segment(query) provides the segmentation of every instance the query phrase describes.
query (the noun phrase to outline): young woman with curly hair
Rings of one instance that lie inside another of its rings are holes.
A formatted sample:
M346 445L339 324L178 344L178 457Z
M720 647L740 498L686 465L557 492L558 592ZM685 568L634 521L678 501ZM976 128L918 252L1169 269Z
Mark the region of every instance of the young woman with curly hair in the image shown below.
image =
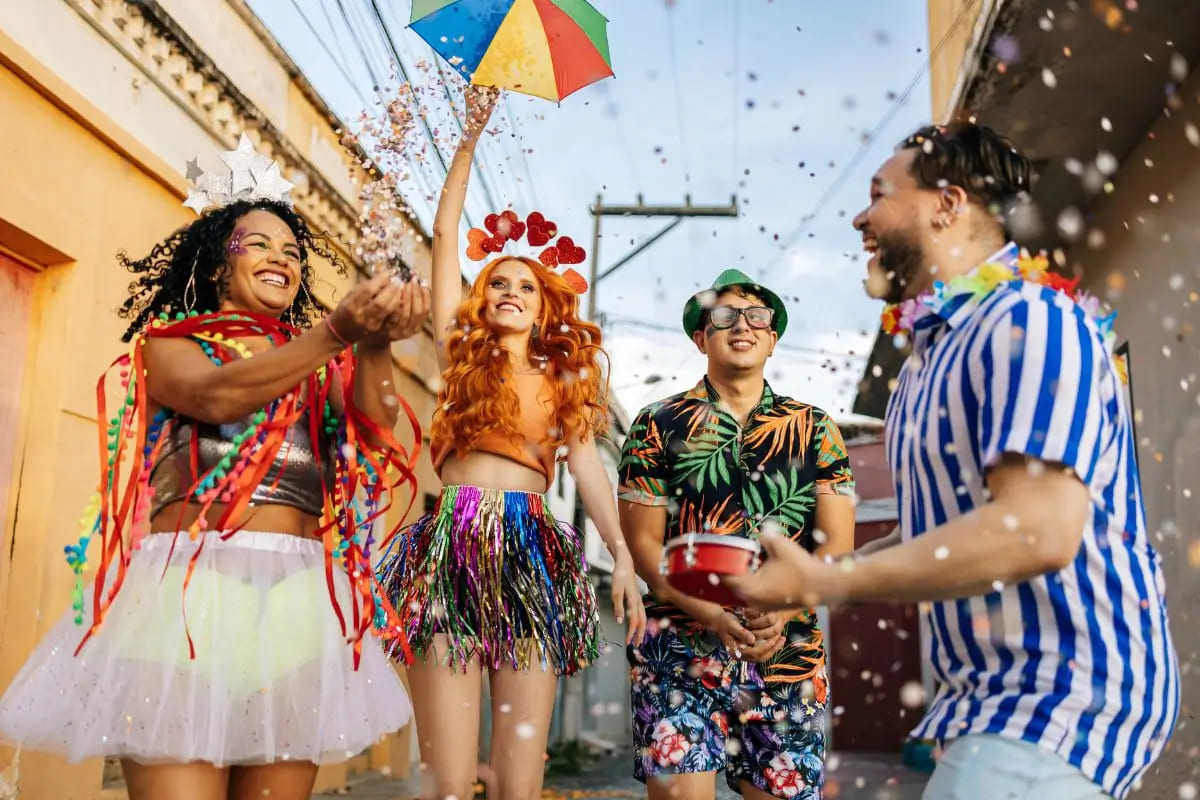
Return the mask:
M406 692L381 649L355 643L371 630L399 629L399 617L371 597L370 532L354 522L354 493L366 498L365 528L385 502L389 473L411 476L411 464L390 435L397 416L389 343L416 333L428 315L429 291L381 276L355 284L325 320L311 293L313 253L346 272L342 262L286 203L262 198L230 200L165 238L143 259L119 258L136 276L120 314L129 321L130 355L117 360L124 403L110 420L103 398L99 511L67 554L77 576L83 571L93 532L102 544L93 588L77 584L75 607L49 632L0 701L0 734L29 748L62 753L71 760L119 756L132 800L296 799L309 797L319 763L344 760L406 723L411 712Z
M600 329L578 317L578 297L563 276L530 258L500 256L485 266L463 301L458 232L474 150L496 100L497 92L468 87L465 132L448 174L435 219L433 246L433 319L439 342L442 388L431 434L433 462L445 486L434 510L403 533L379 574L397 609L409 616L406 631L415 659L408 669L422 757L427 772L423 798L471 797L477 766L480 694L484 672L489 676L492 711L488 796L512 800L540 797L546 745L558 675L571 675L597 657L599 641L596 599L584 565L582 533L554 520L544 496L563 452L586 508L616 560L611 592L617 619L629 618L628 638L641 640L645 619L631 560L621 537L611 483L597 451L596 438L607 431Z

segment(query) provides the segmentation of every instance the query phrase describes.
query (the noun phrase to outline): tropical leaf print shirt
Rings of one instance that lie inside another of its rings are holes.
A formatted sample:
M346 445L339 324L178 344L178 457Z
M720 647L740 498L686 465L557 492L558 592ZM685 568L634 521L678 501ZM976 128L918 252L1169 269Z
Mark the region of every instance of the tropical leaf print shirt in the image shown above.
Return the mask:
M841 433L831 418L820 409L774 393L766 384L761 399L743 427L723 405L713 385L705 378L692 389L646 407L637 415L626 439L619 468L621 500L669 509L665 539L696 531L753 538L766 529L789 536L810 551L815 550L814 527L816 501L819 494L854 494L854 482ZM647 612L656 618L669 617L683 630L699 635L699 625L677 608L647 595ZM821 651L821 635L812 612L797 618L805 629L788 634L801 633L812 650ZM793 648L785 647L773 662Z

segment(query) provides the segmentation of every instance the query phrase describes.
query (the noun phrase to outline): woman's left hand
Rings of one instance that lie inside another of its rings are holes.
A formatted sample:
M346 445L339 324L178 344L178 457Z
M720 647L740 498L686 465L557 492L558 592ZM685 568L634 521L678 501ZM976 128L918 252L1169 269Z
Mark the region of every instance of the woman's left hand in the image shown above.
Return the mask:
M627 644L641 645L645 636L647 621L645 609L638 586L633 561L627 550L622 549L616 557L612 577L612 599L616 620L619 624L624 622L624 618L628 616Z
M429 316L431 303L430 290L425 286L414 281L405 284L395 300L389 307L384 329L377 334L368 338L364 343L370 346L385 346L391 342L398 341L409 338L421 330Z

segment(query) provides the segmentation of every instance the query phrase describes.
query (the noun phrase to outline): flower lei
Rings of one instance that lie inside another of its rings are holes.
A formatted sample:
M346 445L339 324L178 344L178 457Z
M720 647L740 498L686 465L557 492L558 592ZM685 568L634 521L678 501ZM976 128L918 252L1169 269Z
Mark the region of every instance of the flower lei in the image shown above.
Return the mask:
M335 464L335 482L323 492L324 511L318 532L324 543L326 581L341 630L353 647L355 669L359 664L363 637L369 630L382 639L394 640L409 660L410 654L400 618L376 582L372 565L373 525L392 507L392 492L403 483L411 490L406 516L416 498L415 468L421 440L420 427L412 410L398 394L395 398L408 415L415 443L411 453L352 404L356 359L349 349L252 417L252 424L233 438L234 450L204 475L198 475L188 494L201 510L185 534L200 544L190 561L183 587L184 593L209 531L219 531L223 540L237 534L231 525L249 506L253 490L262 483L291 427L306 417L314 443L324 433ZM88 566L87 552L91 539L98 535L102 544L92 600L92 624L76 650L76 655L99 627L122 584L133 552L137 550L148 528L151 499L150 475L165 443L162 431L175 415L167 409L148 419L149 400L145 386L144 346L151 337L191 338L217 365L252 356L237 337L265 337L279 347L300 331L273 318L244 312L162 315L100 376L97 386L101 480L82 519L79 543L64 547L68 564L76 575L73 596L76 624L82 624L84 605L82 574ZM341 561L352 585L349 627L335 592L333 561ZM121 406L110 419L106 410L106 387L113 372L118 371L122 395ZM329 401L330 390L339 383L342 389L346 413L336 416ZM209 513L218 501L226 507L210 524ZM384 445L377 448L361 438L365 432ZM112 569L117 571L107 592L105 582ZM194 644L188 631L189 656L195 658ZM383 548L399 528L399 524L384 538ZM324 452L316 447L318 464Z
M1110 351L1115 340L1113 325L1117 314L1097 297L1079 289L1079 278L1068 279L1049 270L1049 261L1042 255L1032 256L1022 251L1012 264L990 260L971 272L946 281L936 281L931 289L913 298L887 305L881 315L881 325L884 332L892 336L909 334L919 320L933 313L940 313L950 301L967 295L977 300L984 298L999 285L1016 281L1026 281L1061 292L1078 305L1097 327ZM1123 382L1128 382L1124 361L1117 358L1117 366Z

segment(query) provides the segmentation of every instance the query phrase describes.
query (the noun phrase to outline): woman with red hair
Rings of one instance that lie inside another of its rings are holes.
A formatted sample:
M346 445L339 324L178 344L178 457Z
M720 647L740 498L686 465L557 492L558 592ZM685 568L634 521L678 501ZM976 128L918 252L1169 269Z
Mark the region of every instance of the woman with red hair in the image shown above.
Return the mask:
M480 272L464 302L457 236L475 147L497 99L498 91L468 87L463 138L451 164L434 222L432 309L443 381L431 435L433 464L445 486L433 511L404 531L378 573L398 611L407 617L406 633L415 658L408 670L423 764L429 773L422 797L471 797L476 776L481 685L485 670L490 680L492 710L489 797L524 798L540 796L547 736L559 675L571 675L598 657L599 635L595 593L586 573L581 532L554 520L544 496L564 455L585 507L615 559L611 594L618 623L629 617L628 641L641 640L646 622L631 559L621 536L611 483L595 442L608 429L600 328L578 317L578 294L587 287L573 269L560 274L552 266L582 262L583 252L563 236L535 258L499 255L510 240L545 246L558 235L553 226L535 211L524 223L511 210L488 218L488 231L471 230L469 256L478 260L497 254Z

